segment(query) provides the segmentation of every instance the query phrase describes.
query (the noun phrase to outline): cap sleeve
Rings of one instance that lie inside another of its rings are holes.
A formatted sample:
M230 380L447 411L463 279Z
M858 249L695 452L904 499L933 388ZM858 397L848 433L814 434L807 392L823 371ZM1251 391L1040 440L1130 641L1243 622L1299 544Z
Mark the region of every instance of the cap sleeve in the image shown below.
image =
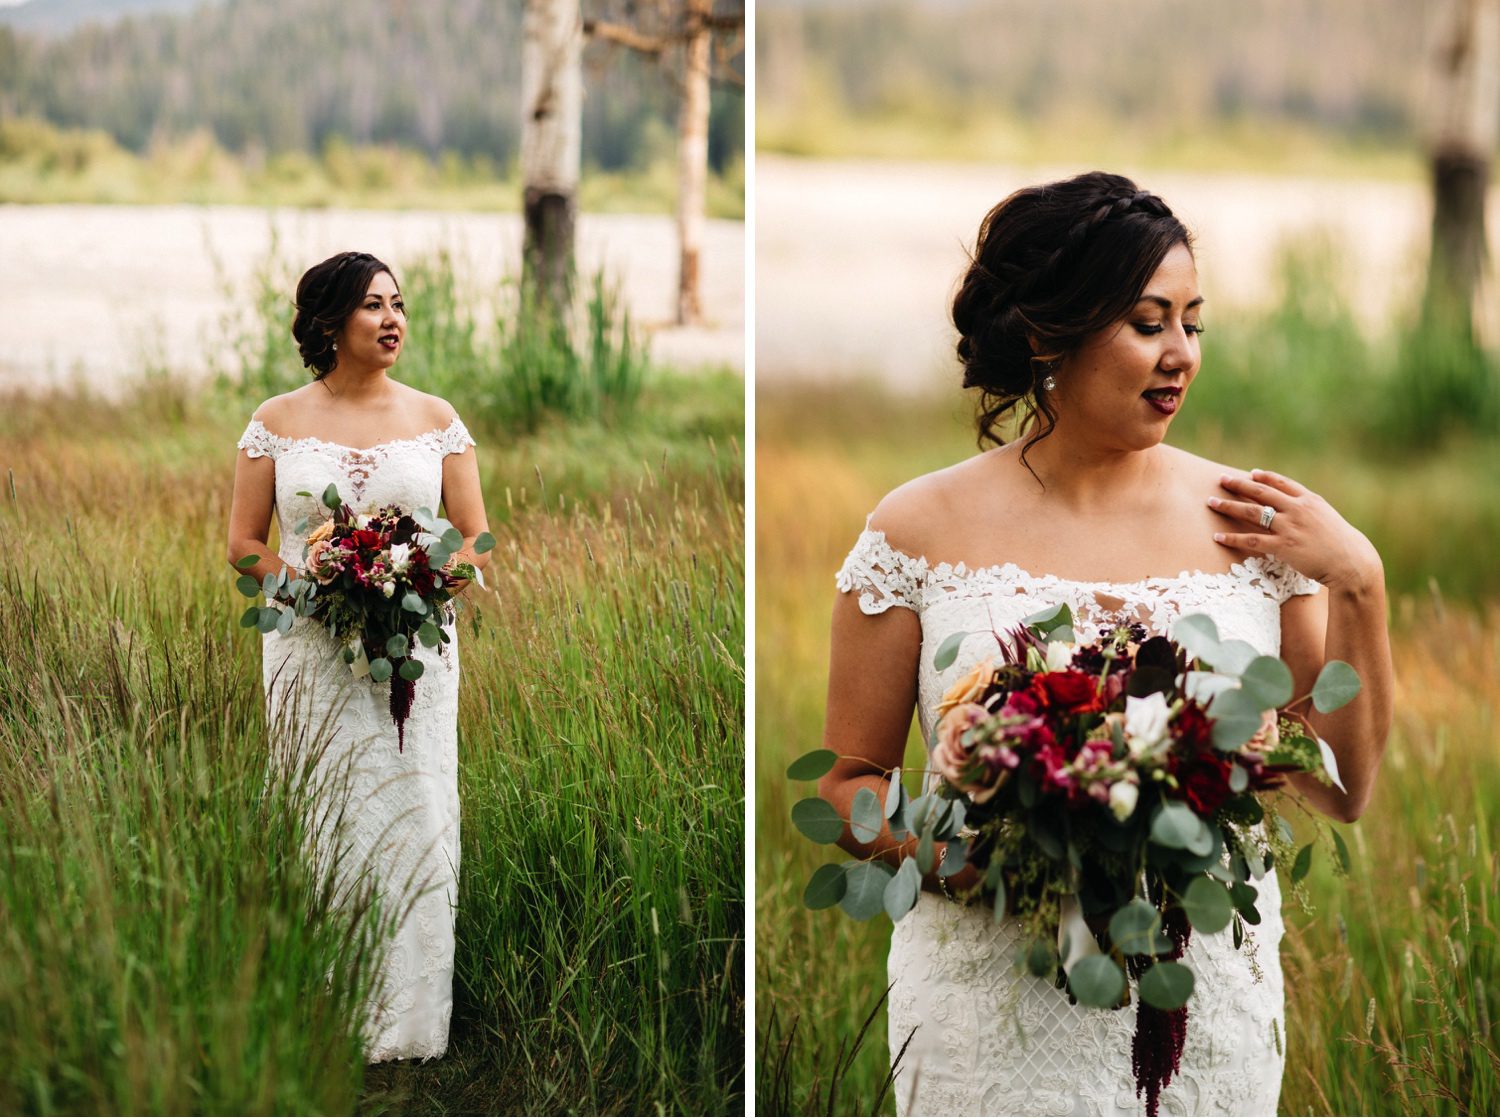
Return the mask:
M289 444L290 440L272 433L258 420L252 419L236 445L238 449L245 450L249 458L268 456L274 460Z
M477 445L460 418L455 414L449 425L442 434L441 445L444 454L456 454L463 453L467 447Z
M836 586L842 593L857 592L861 612L871 615L883 613L895 605L920 613L919 592L926 570L925 560L906 555L888 544L883 532L866 528L859 537L836 576Z
M1322 588L1321 584L1301 574L1289 565L1272 555L1267 555L1262 558L1259 577L1266 591L1280 605L1292 597L1302 595L1316 595Z

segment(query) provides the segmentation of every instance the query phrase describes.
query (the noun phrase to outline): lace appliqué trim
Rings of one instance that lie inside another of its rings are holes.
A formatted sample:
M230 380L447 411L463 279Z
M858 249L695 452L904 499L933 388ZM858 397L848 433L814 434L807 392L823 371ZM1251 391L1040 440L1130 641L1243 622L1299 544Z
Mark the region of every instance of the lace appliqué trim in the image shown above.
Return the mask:
M1025 594L1052 598L1071 597L1069 591L1099 591L1103 597L1116 597L1155 613L1170 601L1175 607L1186 603L1185 587L1210 591L1245 586L1259 591L1279 605L1294 595L1316 594L1322 586L1271 556L1252 556L1223 572L1184 571L1176 575L1125 582L1071 580L1049 575L1035 575L1011 563L969 569L964 563L930 565L924 557L912 557L891 546L881 530L865 529L835 577L839 592L859 591L859 605L864 614L879 614L897 605L919 613L934 597L975 592Z
M291 451L310 448L327 449L344 452L345 458L379 461L393 449L413 446L430 448L443 454L461 453L469 446L477 445L460 418L455 415L446 428L433 430L408 439L391 440L366 448L357 448L312 437L293 439L272 433L258 420L252 419L236 445L252 458L268 456L274 459Z

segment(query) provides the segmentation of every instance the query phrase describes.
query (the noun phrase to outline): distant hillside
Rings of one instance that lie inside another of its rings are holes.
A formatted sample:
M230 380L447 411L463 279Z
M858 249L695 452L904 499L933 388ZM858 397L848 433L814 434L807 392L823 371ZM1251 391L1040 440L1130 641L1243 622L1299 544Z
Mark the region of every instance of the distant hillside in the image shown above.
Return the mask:
M231 151L253 154L321 150L332 140L413 146L436 158L446 151L484 157L503 167L516 156L520 129L521 0L391 0L378 6L342 0L226 0L185 13L149 11L104 27L88 24L57 38L0 25L0 117L35 116L60 126L104 129L131 150L145 151L155 139L206 129ZM604 171L643 167L672 149L676 106L676 88L663 69L626 51L591 46L585 55L584 159ZM743 96L734 91L715 93L709 160L719 170L744 150ZM15 20L32 7L113 12L148 6L148 0L33 0L3 13ZM187 6L188 0L154 0L153 7Z
M903 117L942 124L963 117L1003 116L1041 128L1065 129L1083 120L1108 120L1139 132L1198 132L1225 124L1266 120L1376 142L1409 142L1414 136L1424 54L1426 5L1404 0L1260 0L1243 4L1197 0L939 0L844 2L840 0L757 0L757 112L768 136L815 142L806 121L814 115L872 120Z
M51 35L66 33L86 24L110 24L127 16L163 12L182 13L219 0L24 0L19 4L0 6L0 24L23 31Z

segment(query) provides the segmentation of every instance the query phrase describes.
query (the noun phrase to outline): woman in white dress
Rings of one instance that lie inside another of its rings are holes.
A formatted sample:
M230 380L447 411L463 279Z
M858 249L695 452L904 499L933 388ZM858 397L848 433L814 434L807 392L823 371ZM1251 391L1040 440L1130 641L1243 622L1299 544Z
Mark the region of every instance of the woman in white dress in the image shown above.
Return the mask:
M319 764L340 802L320 805L325 850L337 843L351 883L370 870L382 910L395 926L366 1015L367 1060L438 1057L446 1051L452 1004L454 917L459 856L457 777L458 649L454 625L446 624L449 641L435 649L417 647L425 671L417 683L402 746L389 708L391 684L353 678L334 641L316 620L298 618L285 635L275 631L263 636L263 674L269 732L321 748ZM228 536L228 560L262 556L248 572L257 579L285 568L296 578L308 534L330 515L320 498L331 482L357 514L389 504L444 511L465 542L454 559L485 567L489 555L472 553L473 542L487 527L473 440L449 403L399 383L389 376L406 340L407 317L399 286L390 268L370 254L347 252L309 269L298 284L293 332L313 382L265 402L256 410L240 442ZM273 508L281 542L274 554L267 544Z
M1392 680L1382 566L1374 547L1315 493L1278 474L1225 467L1170 447L1163 441L1198 372L1201 299L1189 234L1162 201L1123 177L1098 172L1017 192L988 214L953 308L965 386L981 390L980 435L995 447L895 489L878 504L840 573L833 625L825 746L844 757L819 791L847 818L857 790L868 787L883 799L887 772L900 765L914 706L929 742L937 699L984 654L976 641L944 672L933 670L935 646L954 630L1005 630L1049 605L1070 603L1081 638L1126 619L1161 634L1183 613L1208 612L1222 633L1287 660L1304 695L1326 659L1342 659L1358 670L1364 688L1355 702L1311 722L1334 749L1347 792L1298 778L1293 792L1335 819L1353 821L1368 804L1391 719ZM957 905L930 874L915 910L895 926L889 957L891 1059L905 1048L896 1080L897 1107L904 1114L1142 1114L1130 1055L1135 1013L1074 1006L1052 983L1016 971L1017 924L995 921L987 905ZM1243 950L1234 949L1230 933L1192 936L1187 959L1198 976L1180 1068L1159 1099L1162 1114L1273 1114L1277 1105L1285 1052L1278 887L1273 872L1259 884L1262 921ZM841 845L860 856L879 850L893 863L915 848L884 833L871 845L856 842L846 829ZM998 426L1017 406L1026 418L1015 442L1004 445ZM967 868L945 884L956 895L976 884Z

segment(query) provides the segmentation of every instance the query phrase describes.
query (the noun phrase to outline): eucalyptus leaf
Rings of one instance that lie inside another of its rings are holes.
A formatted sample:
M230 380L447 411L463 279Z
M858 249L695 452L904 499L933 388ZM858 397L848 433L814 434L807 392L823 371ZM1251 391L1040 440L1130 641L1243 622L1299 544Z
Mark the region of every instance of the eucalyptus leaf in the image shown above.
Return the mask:
M1057 957L1054 945L1045 939L1037 939L1032 941L1024 956L1026 969L1035 977L1051 977L1057 966Z
M1254 924L1259 924L1259 916L1254 904L1258 896L1258 889L1246 882L1236 882L1230 886L1230 897L1235 908L1245 919Z
M1357 673L1348 663L1338 660L1331 660L1323 667L1312 690L1312 701L1318 711L1325 714L1338 709L1353 699L1360 693L1361 683Z
M1238 794L1248 789L1249 777L1247 770L1241 764L1236 763L1231 766L1228 781L1228 785L1231 793Z
M804 781L818 779L830 772L838 760L837 753L827 749L816 749L797 758L787 769L787 777L793 780ZM424 643L436 643L435 635L433 641ZM417 636L421 637L420 629Z
M429 620L425 622L419 627L417 635L420 642L427 647L435 647L441 643L442 632L436 624Z
M258 630L263 634L268 634L276 630L280 617L280 611L270 606L261 606L259 610L257 625Z
M946 801L946 805L938 809L936 824L934 828L935 837L940 840L948 840L957 836L962 829L967 813L964 803L958 800Z
M255 566L260 560L261 556L253 554L244 557L237 561L234 565L236 569L243 571Z
M1215 720L1213 728L1213 745L1218 749L1225 752L1237 750L1252 738L1261 728L1264 708L1248 693L1238 688L1221 692L1209 707L1208 714Z
M274 596L279 586L278 572L268 572L261 581L261 587L262 591L268 598Z
M414 592L408 592L402 598L401 605L403 610L420 615L425 615L428 611L428 607L421 597Z
M841 864L824 864L814 872L804 891L803 898L804 905L810 909L817 910L825 909L839 903L846 891L846 870Z
M388 656L395 657L405 657L409 651L409 645L408 638L403 634L397 633L388 638L385 645L385 651Z
M330 483L323 492L321 499L323 504L331 510L337 510L343 503L340 497L336 483Z
M909 858L902 861L894 876L889 879L884 888L883 901L885 910L893 922L898 921L910 911L916 902L920 889L921 877L913 860Z
M931 872L936 862L935 840L932 831L929 829L922 833L918 843L916 861L920 872L924 875Z
M377 683L384 682L390 678L394 670L393 666L389 660L384 657L379 657L370 661L369 666L370 677Z
M1217 627L1212 618L1204 614L1193 614L1179 619L1172 627L1171 636L1191 657L1215 667L1219 651L1219 639Z
M1181 906L1194 930L1203 934L1213 934L1228 926L1234 912L1234 907L1229 891L1220 883L1206 876L1195 877L1186 889L1181 899Z
M284 636L291 630L295 620L295 615L293 611L289 610L280 611L276 626L277 631Z
M884 802L884 814L887 819L895 818L901 807L902 794L904 790L901 780L901 771L898 767L891 773Z
M293 530L295 534L300 536L306 533L309 523L309 517L302 518L294 525Z
M261 584L251 575L241 575L236 580L236 587L239 593L248 598L255 598L261 594Z
M846 890L839 903L847 915L858 920L867 920L882 911L886 886L895 871L881 861L855 863L845 870Z
M1194 975L1190 968L1180 963L1169 961L1158 961L1143 974L1139 982L1139 990L1142 1000L1158 1010L1169 1011L1180 1008L1186 1004L1194 989Z
M822 844L834 843L843 835L844 821L831 804L819 797L810 797L800 801L791 808L791 818L794 825L805 836L815 842Z
M939 645L934 655L933 662L934 670L940 672L945 670L955 662L960 647L964 640L971 634L967 630L950 634Z
M428 558L430 569L438 570L445 566L452 556L452 551L439 544L435 544L428 548Z
M1141 898L1135 898L1115 913L1109 921L1108 929L1111 943L1125 955L1150 954L1156 941L1156 934L1161 924L1161 917L1155 906Z
M1022 625L1035 629L1045 636L1052 636L1061 628L1073 629L1073 616L1068 604L1064 602L1022 619Z
M1246 667L1241 676L1241 689L1264 710L1280 708L1291 700L1293 693L1293 678L1290 670L1284 662L1274 656L1259 656Z
M425 506L417 508L411 515L414 521L421 527L430 532L436 531L437 519L432 511Z
M1068 987L1080 1004L1100 1008L1112 1008L1118 1004L1125 990L1126 981L1124 972L1108 955L1095 954L1086 956L1074 963L1068 975Z
M1347 874L1350 870L1352 862L1349 851L1344 839L1338 830L1330 828L1338 862L1343 872Z
M854 838L861 843L873 842L880 834L883 827L884 818L880 802L874 791L867 787L861 787L855 794L851 808L850 829Z
M1234 676L1240 676L1252 662L1260 656L1258 650L1247 642L1232 639L1219 642L1214 667L1219 672Z
M239 623L242 628L250 628L255 627L259 617L260 607L255 605L250 605L242 616Z
M1306 876L1310 869L1314 846L1310 843L1300 849L1294 860L1290 875L1290 882L1295 885Z
M399 673L402 678L410 682L420 679L424 672L425 666L421 661L414 659L406 659L400 664Z
M1153 815L1150 830L1151 841L1170 849L1186 849L1197 837L1202 826L1201 821L1186 804L1173 801L1163 803Z
M476 555L486 553L494 549L496 545L496 538L490 533L486 531L480 533L476 538L472 549Z
M986 886L994 892L992 908L994 919L998 921L1004 920L1006 916L1007 897L1003 873L1003 866L998 861L992 862L986 877Z
M946 843L943 858L937 869L937 875L941 878L947 878L956 875L967 865L968 846L967 842L956 840Z

